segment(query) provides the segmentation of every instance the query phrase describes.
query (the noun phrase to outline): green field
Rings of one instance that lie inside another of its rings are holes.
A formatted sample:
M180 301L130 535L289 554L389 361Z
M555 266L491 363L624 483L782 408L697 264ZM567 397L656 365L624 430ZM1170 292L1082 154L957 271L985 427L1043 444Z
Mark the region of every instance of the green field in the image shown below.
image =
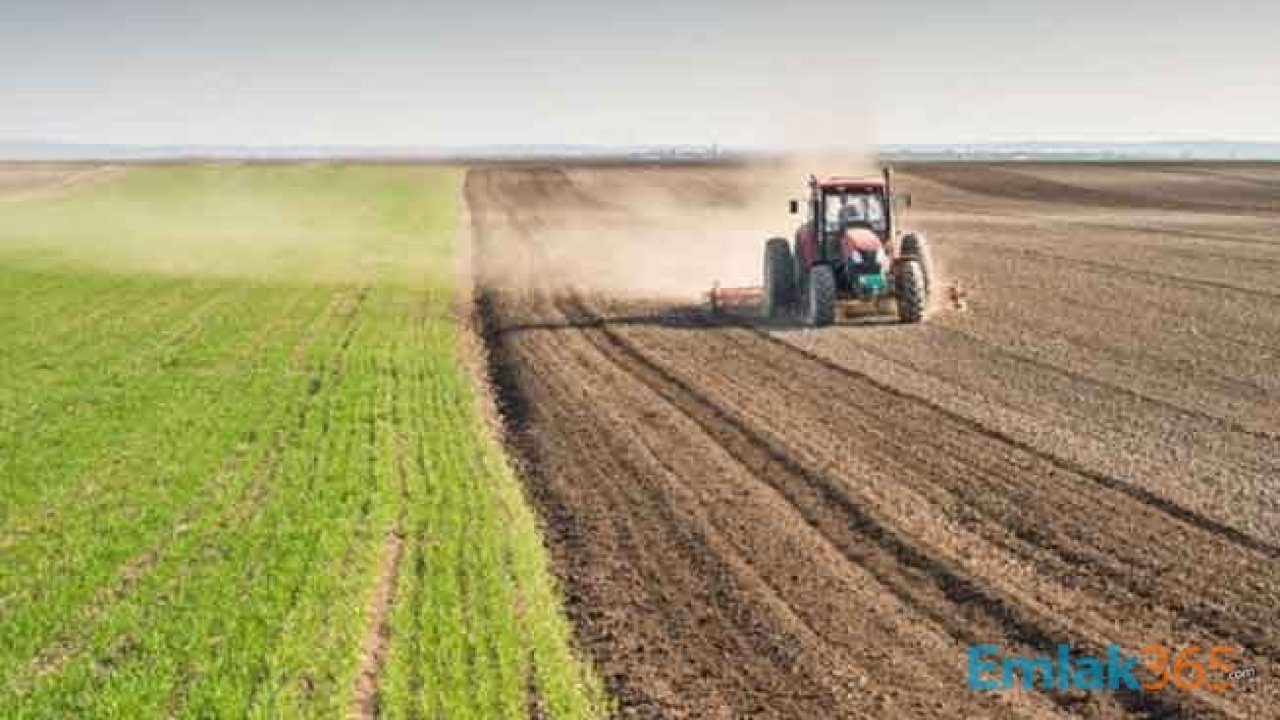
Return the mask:
M604 713L601 687L575 653L533 518L498 446L482 428L472 382L458 360L459 327L454 317L454 247L460 173L423 167L142 167L62 193L0 205L0 510L0 717L339 717L357 707L360 668L374 668L378 713L385 717L500 718L528 716L532 704L550 717L594 717ZM382 662L364 662L366 637L379 637L378 609L389 596ZM379 576L394 579L392 593L378 592Z

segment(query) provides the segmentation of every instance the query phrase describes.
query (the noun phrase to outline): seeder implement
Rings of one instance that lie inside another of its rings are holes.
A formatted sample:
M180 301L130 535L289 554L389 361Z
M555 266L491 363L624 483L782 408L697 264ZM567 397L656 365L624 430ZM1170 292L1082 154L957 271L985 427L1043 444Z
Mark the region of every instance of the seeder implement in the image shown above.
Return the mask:
M763 288L759 286L737 287L722 288L717 282L706 295L707 301L712 312L717 313L725 311L732 311L758 308L763 298Z

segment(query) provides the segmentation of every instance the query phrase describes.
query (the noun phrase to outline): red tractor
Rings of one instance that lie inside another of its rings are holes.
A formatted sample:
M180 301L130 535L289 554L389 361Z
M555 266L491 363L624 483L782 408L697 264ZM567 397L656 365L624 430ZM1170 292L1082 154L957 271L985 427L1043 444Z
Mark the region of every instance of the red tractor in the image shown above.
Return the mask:
M765 245L762 307L765 315L772 318L797 317L807 325L818 327L834 322L837 303L852 301L873 302L878 309L884 299L895 299L899 319L906 324L923 320L931 291L931 263L925 237L916 233L897 234L897 203L909 206L909 196L894 197L891 171L886 168L882 177L867 179L836 177L820 181L811 176L805 221L795 232L793 245L781 237L770 238ZM800 202L792 199L789 210L796 215L800 209Z

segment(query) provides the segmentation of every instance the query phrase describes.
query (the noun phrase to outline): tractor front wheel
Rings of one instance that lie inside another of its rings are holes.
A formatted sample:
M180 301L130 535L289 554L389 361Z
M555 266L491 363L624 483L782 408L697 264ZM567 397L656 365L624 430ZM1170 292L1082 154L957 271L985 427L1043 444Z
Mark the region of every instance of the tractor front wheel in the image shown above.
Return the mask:
M789 245L785 239L775 237L766 242L764 258L764 285L763 310L765 317L773 319L784 317L794 303L796 279L795 274L795 265Z
M806 286L805 309L805 319L807 324L813 327L824 327L833 323L835 314L836 287L834 274L832 268L828 265L815 265L810 269Z
M927 301L925 285L925 274L919 260L903 260L897 265L895 273L895 290L897 298L898 317L902 323L917 323L923 320Z

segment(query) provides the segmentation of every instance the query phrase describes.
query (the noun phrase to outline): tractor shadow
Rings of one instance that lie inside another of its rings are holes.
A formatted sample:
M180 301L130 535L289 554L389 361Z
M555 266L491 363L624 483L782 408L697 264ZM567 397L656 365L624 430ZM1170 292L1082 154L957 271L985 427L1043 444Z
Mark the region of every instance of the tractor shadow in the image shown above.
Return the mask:
M750 316L735 316L734 324L744 325L763 330L780 331L803 331L816 329L896 326L902 324L894 314L883 312L874 312L840 311L832 324L826 328L815 328L794 317L778 318L769 318L758 315Z
M494 335L502 338L534 332L578 331L595 328L638 326L658 327L677 330L704 331L713 329L744 328L766 331L795 331L812 330L812 327L793 317L771 318L763 316L756 308L720 308L714 310L703 305L676 305L649 307L642 311L609 313L605 312L567 310L563 317L545 321L521 322L499 322L491 329ZM900 324L896 316L882 312L842 310L831 327L871 327L892 326Z
M567 312L564 317L552 320L527 322L499 322L493 333L499 337L542 332L579 331L586 329L611 327L644 326L686 330L704 330L710 328L743 326L746 319L713 314L693 306L673 306L669 308L632 313Z

